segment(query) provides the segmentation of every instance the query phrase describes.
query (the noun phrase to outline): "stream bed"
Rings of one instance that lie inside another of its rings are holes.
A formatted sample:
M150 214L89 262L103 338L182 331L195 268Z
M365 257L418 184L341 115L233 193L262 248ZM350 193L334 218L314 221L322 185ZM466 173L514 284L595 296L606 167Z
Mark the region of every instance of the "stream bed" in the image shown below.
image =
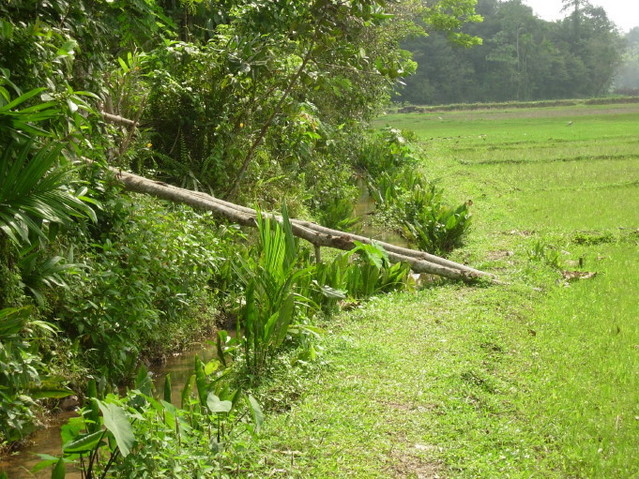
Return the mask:
M61 457L62 451L60 429L69 418L78 414L74 411L63 411L49 418L47 426L38 430L30 437L26 446L15 453L0 458L0 473L4 472L9 479L49 479L51 475L51 468L49 467L35 473L30 472L41 460L38 454L47 454L52 456ZM169 374L171 375L172 397L177 399L193 370L196 355L205 362L215 357L216 349L214 344L200 343L181 353L171 356L161 365L150 368L155 385L157 397L162 397L165 377ZM81 479L80 471L67 467L66 479Z
M77 413L73 411L58 413L50 418L47 426L38 430L28 441L28 445L16 453L0 458L0 473L5 472L9 479L35 478L42 479L51 477L51 467L35 473L31 473L31 469L42 460L37 454L46 454L59 457L62 452L60 433L60 427L71 417ZM164 380L167 374L171 374L172 395L174 399L178 397L193 371L195 357L199 356L202 361L206 362L215 357L216 345L209 343L200 343L183 352L170 357L160 366L150 368L154 380L157 397L163 397ZM407 241L395 232L381 229L372 223L371 217L375 209L375 204L363 182L360 186L361 195L355 206L353 214L362 219L360 226L360 234L369 238L402 246L407 246ZM67 468L66 478L71 479L80 479L81 475L79 471Z

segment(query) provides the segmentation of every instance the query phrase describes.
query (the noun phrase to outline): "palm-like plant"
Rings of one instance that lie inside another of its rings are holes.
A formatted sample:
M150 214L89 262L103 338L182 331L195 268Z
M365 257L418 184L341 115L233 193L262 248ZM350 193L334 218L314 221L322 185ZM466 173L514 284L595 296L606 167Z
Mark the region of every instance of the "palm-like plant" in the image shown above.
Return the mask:
M247 258L238 258L237 273L246 290L245 302L237 326L242 329L241 342L244 348L244 359L250 372L255 375L267 367L278 349L284 343L293 323L299 316L308 300L306 296L310 276L314 267L300 264L297 244L293 234L286 206L282 206L282 222L258 212L257 219L259 234L259 241L254 256ZM297 325L300 332L304 327Z
M6 70L0 70L0 147L2 151L0 159L0 229L15 244L30 244L32 238L45 239L46 223L69 223L73 217L89 217L95 220L95 214L86 202L83 191L74 192L69 188L68 171L61 167L59 162L62 157L62 145L54 143L49 146L42 146L42 140L54 135L41 127L43 123L63 119L64 111L53 101L33 101L46 89L40 88L23 93L9 80ZM9 88L19 95L12 100Z
M71 191L68 186L67 171L57 164L62 152L60 146L44 147L36 150L31 142L21 146L12 139L5 149L0 160L0 229L16 244L30 243L34 236L42 240L46 239L44 226L48 223L69 224L74 217L88 217L95 220L95 213L85 201L84 191L76 192Z

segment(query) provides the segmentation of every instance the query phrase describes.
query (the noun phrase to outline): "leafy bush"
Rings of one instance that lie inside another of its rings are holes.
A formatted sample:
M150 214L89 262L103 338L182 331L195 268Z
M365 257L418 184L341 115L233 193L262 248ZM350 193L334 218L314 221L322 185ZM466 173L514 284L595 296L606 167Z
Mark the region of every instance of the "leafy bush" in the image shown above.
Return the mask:
M47 458L37 466L36 471L53 466L53 477L65 478L65 463L72 463L82 470L85 477L218 477L232 466L228 458L228 451L242 445L241 438L252 438L259 430L263 417L260 407L253 397L229 386L226 370L220 370L217 360L204 364L196 357L194 372L183 388L179 405L174 403L170 393L170 378L167 377L163 399L154 398L152 380L145 369L138 371L135 388L122 397L114 394L101 395L94 382L90 384L88 401L79 417L71 418L62 428L63 458Z
M296 238L293 236L286 209L284 205L281 224L274 218L263 216L258 211L258 226L259 234L258 243L252 253L245 258L240 258L236 270L245 289L244 305L241 309L238 321L238 332L241 336L243 358L249 374L254 377L268 367L275 353L283 344L289 334L289 330L308 308L308 280L314 268L300 257Z
M370 134L366 137L359 153L357 165L360 169L364 170L371 178L376 179L385 173L392 176L397 171L409 166L415 166L418 160L413 151L410 144L404 136L402 132L394 128L385 128L377 132Z
M363 299L380 293L399 289L405 285L405 281L410 269L408 265L400 263L391 265L387 254L381 247L374 245L369 245L356 242L356 248L345 253L340 254L330 263L317 265L317 271L314 277L316 284L320 286L313 299L329 311L335 307L337 301L348 298Z
M430 183L416 166L416 159L410 146L397 130L385 129L377 136L372 138L363 150L360 165L365 168L368 174L368 188L377 207L387 219L387 227L398 227L404 236L425 251L436 254L445 254L462 245L465 236L471 224L470 201L453 208L443 200L443 191L434 184Z
M456 207L452 207L444 203L442 199L443 191L434 185L429 185L425 188L420 185L416 185L408 195L403 206L403 214L400 221L403 227L405 236L416 243L421 250L436 254L445 254L462 245L464 237L471 223L470 202L462 204Z
M103 221L92 234L95 239L88 238L83 251L76 254L87 266L75 276L70 292L59 299L56 312L65 331L78 342L87 353L87 364L99 365L101 374L113 380L125 378L132 372L140 356L157 356L180 346L213 325L215 304L213 287L230 251L229 243L233 238L233 229L225 229L226 238L219 237L207 214L197 214L185 207L169 207L144 197L125 197L111 198L107 196L99 216Z
M348 198L333 198L323 203L319 210L319 223L325 227L346 231L350 230L362 220L360 218L353 216L354 205L352 200Z
M36 400L39 398L67 396L70 391L60 387L59 381L48 377L42 372L46 369L38 352L38 341L54 334L55 330L51 324L34 318L32 307L0 309L0 443L4 441L13 441L23 438L34 430Z

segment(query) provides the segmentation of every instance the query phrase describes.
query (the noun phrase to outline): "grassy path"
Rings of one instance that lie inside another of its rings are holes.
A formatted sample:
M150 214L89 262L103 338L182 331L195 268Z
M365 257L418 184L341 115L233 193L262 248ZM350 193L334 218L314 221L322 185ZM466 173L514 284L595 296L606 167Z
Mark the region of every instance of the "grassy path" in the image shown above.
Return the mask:
M512 282L509 286L477 287L438 283L420 291L380 297L329 322L324 342L326 367L302 380L304 393L289 411L268 418L260 453L247 474L257 477L544 477L624 478L639 477L639 285L639 160L636 140L639 114L610 107L571 121L571 112L554 111L548 118L493 112L464 116L464 112L394 117L387 122L414 129L425 141L429 169L458 200L474 199L476 224L470 242L455 258L497 273ZM596 272L596 278L568 283L561 274L567 271Z
M331 366L328 372L320 376L288 415L278 417L270 426L277 438L270 446L276 453L268 457L273 469L292 477L432 477L456 466L446 458L463 462L466 448L471 448L479 454L491 448L494 442L516 446L516 423L502 423L499 416L514 407L500 396L515 386L499 365L512 355L513 337L528 340L524 322L510 319L516 316L507 303L511 293L453 286L432 288L417 294L400 294L377 299L360 311L341 317L339 323L332 325L331 339L327 345ZM481 459L493 462L489 456Z

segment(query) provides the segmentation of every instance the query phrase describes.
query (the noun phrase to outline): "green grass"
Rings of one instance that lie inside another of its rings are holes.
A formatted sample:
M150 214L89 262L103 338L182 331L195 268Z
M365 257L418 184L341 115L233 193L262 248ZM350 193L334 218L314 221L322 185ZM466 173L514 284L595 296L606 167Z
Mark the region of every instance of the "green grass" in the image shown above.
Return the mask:
M444 186L452 202L473 199L474 227L466 247L455 252L455 258L493 272L509 282L506 286L478 287L441 283L418 292L383 296L326 323L324 368L314 368L300 383L306 389L288 412L270 415L257 450L251 450L244 473L258 477L460 477L639 478L639 301L639 160L636 150L639 114L635 105L617 105L472 112L453 112L387 116L381 122L417 132L426 157L423 167ZM561 271L597 272L595 278L567 283ZM268 394L287 391L287 380L283 378Z

